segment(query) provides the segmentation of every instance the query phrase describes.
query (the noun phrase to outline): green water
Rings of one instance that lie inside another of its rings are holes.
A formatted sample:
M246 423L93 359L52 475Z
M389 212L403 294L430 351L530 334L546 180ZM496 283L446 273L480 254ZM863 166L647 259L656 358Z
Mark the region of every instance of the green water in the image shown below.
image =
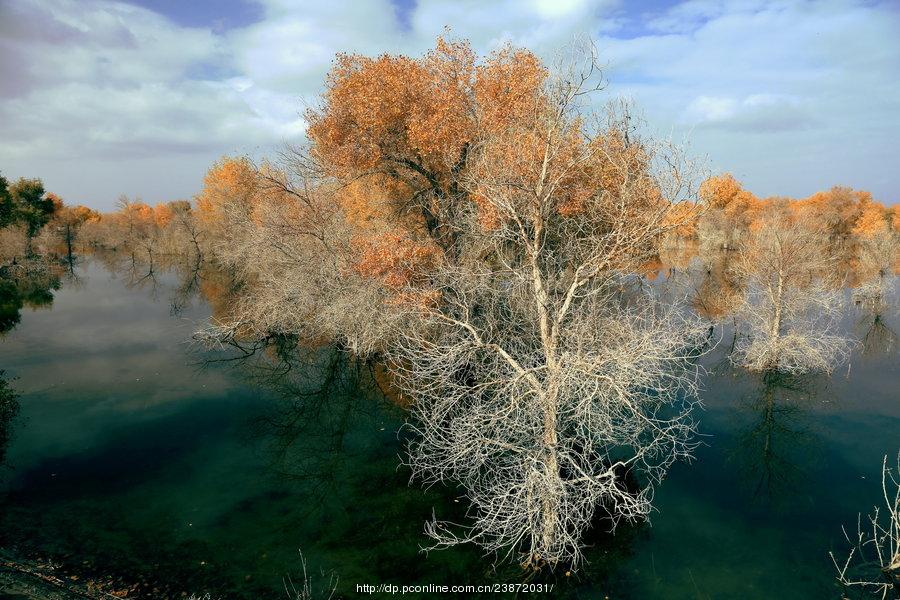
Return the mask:
M185 285L174 273L141 280L112 273L95 260L79 267L77 281L66 280L37 311L23 305L17 324L0 339L0 367L19 396L19 411L7 425L9 441L0 475L0 548L15 556L52 559L79 579L112 577L135 589L131 597L168 597L207 592L219 598L283 598L285 578L300 579L302 550L314 587L327 586L330 573L337 577L339 594L355 597L357 584L475 584L535 581L554 583L552 597L613 598L839 598L828 550L844 548L840 525L855 527L856 515L879 503L881 458L900 448L899 355L876 344L856 347L851 362L832 376L773 382L732 369L723 358L730 341L727 330L718 349L705 359L705 410L698 415L703 441L692 464L678 464L657 491L651 523L591 534L587 566L578 573L529 574L505 562L496 567L474 547L423 553L423 524L434 512L444 519L464 520L465 503L452 488L419 489L401 463L404 411L383 397L369 369L328 348L305 349L280 356L270 350L248 360L230 361L234 353L203 351L190 342L191 334L210 314L202 296L185 297ZM866 320L849 307L844 325L861 339L870 331ZM900 331L896 314L887 316L885 326Z

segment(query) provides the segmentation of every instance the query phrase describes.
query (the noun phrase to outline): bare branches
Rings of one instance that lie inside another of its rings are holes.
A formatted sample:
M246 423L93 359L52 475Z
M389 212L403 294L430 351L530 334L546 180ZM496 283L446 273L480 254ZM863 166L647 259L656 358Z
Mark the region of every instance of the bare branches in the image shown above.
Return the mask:
M829 553L838 575L837 580L846 592L855 588L878 598L900 597L900 452L898 452L897 461L892 469L888 464L888 456L884 457L882 471L882 494L885 505L876 508L867 518L867 524L859 517L856 535L852 537L843 529L845 538L852 547L844 561L839 562L833 552Z
M848 354L848 341L835 330L842 304L839 282L834 281L833 258L826 253L823 239L801 224L772 219L761 227L747 244L733 268L746 289L744 302L737 312L748 332L736 343L734 359L751 370L763 371L772 369L785 373L802 373L808 371L830 372Z
M521 312L530 308L483 283L452 300L450 312L425 316L426 325L409 331L392 355L401 387L416 398L409 462L416 476L428 483L455 481L461 483L472 506L472 523L456 526L435 520L426 527L437 548L470 541L501 554L520 552L526 561L539 563L579 562L581 537L599 507L609 516L612 528L620 520L639 520L650 514L654 483L660 482L672 461L689 456L694 424L688 413L698 386L690 363L704 330L642 297L622 308L613 289L596 291L597 302L579 302L559 340L559 350L552 365L544 358L539 334ZM552 442L548 442L547 412L552 409Z
M462 255L454 264L440 263L431 275L436 302L417 307L417 323L401 332L389 353L400 386L414 401L408 464L424 483L453 482L461 484L471 505L469 523L452 524L434 520L425 527L436 548L470 542L533 565L579 563L582 537L599 510L607 514L611 528L621 521L647 518L655 487L673 461L690 456L697 382L693 361L704 342L707 327L684 317L678 306L663 307L649 292L638 290L630 273L655 253L671 207L682 198L692 179L684 161L666 145L625 137L630 123L618 121L588 139L574 103L585 80L568 78L547 85L547 102L507 129L484 137L471 148L462 185L477 206L456 222Z
M245 331L253 335L282 332L343 342L357 353L385 350L403 395L414 400L409 462L415 475L428 484L451 481L462 485L471 504L470 520L455 527L436 520L426 527L438 547L470 541L535 565L579 562L582 536L600 510L611 524L648 517L654 488L674 461L691 455L697 385L694 359L706 341L707 328L642 289L633 273L658 253L660 238L691 211L673 219L673 207L694 194L695 166L675 143L641 138L629 104L612 105L602 119L594 119L587 96L603 87L593 46L580 56L584 62L550 76L533 55L506 48L478 68L467 46L442 43L424 61L347 59L338 63L329 93L330 111L313 116L313 156L333 162L317 173L303 151L290 151L283 166L263 165L250 174L246 160L220 166L223 181L238 182L223 199L216 181L208 181L213 211L231 235L214 250L242 281L242 295L231 322L200 335L210 344L232 344ZM408 90L413 75L421 79L414 91L420 105L395 108L389 89ZM379 73L393 74L388 86L360 85ZM368 114L374 95L383 114Z

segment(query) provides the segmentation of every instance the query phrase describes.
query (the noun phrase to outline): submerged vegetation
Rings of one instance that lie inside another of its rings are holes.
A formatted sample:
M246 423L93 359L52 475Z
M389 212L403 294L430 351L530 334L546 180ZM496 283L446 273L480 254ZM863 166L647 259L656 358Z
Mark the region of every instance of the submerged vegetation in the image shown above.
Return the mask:
M14 327L24 306L41 307L85 252L128 272L130 285L153 283L156 272L175 265L185 277L171 305L176 315L200 292L210 301L214 315L195 337L209 347L234 347L240 356L320 347L339 381L351 364L377 370L376 382L408 411L406 463L419 483L457 485L469 506L459 523L438 515L424 526L434 549L467 542L530 568L580 568L587 532L649 517L655 490L675 461L692 457L702 374L698 361L728 323L731 327L730 360L761 378L760 421L746 438L764 454L760 488L776 484L782 460L772 443L782 411L774 394L813 372L829 374L845 362L852 344L836 327L848 287L860 314L861 342L866 352L893 352L897 338L884 321L900 248L900 207L886 208L865 192L838 187L805 199L757 198L730 175L707 177L677 143L648 136L628 103L597 104L602 84L592 47L583 48L550 69L528 50L506 47L480 58L467 43L441 40L422 57L338 55L319 106L307 111L309 143L258 163L246 157L224 157L211 167L194 202L179 200L154 206L122 196L116 211L104 214L65 204L34 179L0 183L0 332ZM289 396L330 397L291 381L302 368L280 361ZM896 502L892 522L875 530L875 547L896 553ZM839 568L842 585L859 585L852 578L849 561ZM0 458L3 446L3 408L0 404Z
M865 523L861 517L857 525L856 535L851 535L844 528L844 536L851 547L844 560L839 561L832 551L830 555L838 574L838 580L847 597L857 592L869 592L881 598L900 597L900 451L895 464L891 467L885 455L882 467L881 487L883 504L868 515Z

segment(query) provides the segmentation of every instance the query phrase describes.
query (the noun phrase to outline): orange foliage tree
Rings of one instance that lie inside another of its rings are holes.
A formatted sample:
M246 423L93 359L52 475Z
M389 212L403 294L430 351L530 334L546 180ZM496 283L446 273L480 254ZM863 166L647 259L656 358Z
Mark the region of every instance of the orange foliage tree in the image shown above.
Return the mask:
M223 157L210 168L204 178L204 185L201 192L196 199L197 212L202 222L210 226L220 225L236 218L236 214L248 215L252 209L253 199L259 187L259 182L256 171L248 159L241 157Z
M55 210L53 220L66 247L67 256L71 259L73 255L73 246L79 231L85 223L96 223L101 219L101 215L97 212L87 207L79 205L73 206L68 206L63 203L61 199L54 195L54 200L58 199L59 207Z
M699 224L701 241L711 244L716 247L733 249L758 219L764 205L751 193L743 189L742 185L728 172L722 175L713 176L704 181L699 188L699 198L709 209Z
M471 150L484 136L502 131L536 108L547 72L538 59L528 51L505 47L479 62L468 43L439 39L435 48L420 59L386 55L375 58L353 55L339 55L327 80L322 106L307 113L313 158L332 176L346 185L338 200L352 219L363 219L368 226L357 233L361 269L391 279L389 264L406 271L417 258L438 252L448 261L458 257L458 235L455 224L472 199L462 183L468 174ZM377 241L384 234L392 236L390 248ZM376 267L376 257L382 257L384 264Z
M408 277L407 271L427 269L437 258L454 263L460 259L460 223L474 206L482 228L499 227L504 217L488 199L483 185L473 182L485 180L485 155L524 183L538 180L541 166L532 159L543 155L547 145L546 130L535 125L548 110L548 69L528 50L505 47L480 60L467 42L451 42L439 37L436 47L419 59L388 55L372 58L356 55L339 55L327 79L322 105L307 113L312 158L343 187L336 195L350 222L358 227L355 247L359 253L358 271L387 280ZM637 183L625 179L647 170L648 155L639 143L629 143L627 128L605 127L590 139L577 119L560 131L547 170L570 163L572 167L553 181L554 210L573 219L584 212L591 196L601 192L612 195ZM670 216L670 227L691 227L687 209ZM648 189L652 203L663 204L661 196ZM389 246L379 241L387 235L391 240Z

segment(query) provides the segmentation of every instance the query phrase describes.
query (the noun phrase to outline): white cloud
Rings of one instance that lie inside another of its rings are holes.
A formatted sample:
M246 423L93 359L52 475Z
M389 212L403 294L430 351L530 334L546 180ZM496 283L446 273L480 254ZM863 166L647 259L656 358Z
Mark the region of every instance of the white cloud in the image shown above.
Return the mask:
M0 168L7 176L42 176L49 188L80 201L108 207L120 191L137 192L154 201L189 195L198 189L207 164L221 153L263 151L282 141L299 139L304 130L303 105L316 99L335 52L421 54L449 24L452 35L469 38L477 50L484 53L507 41L526 46L547 57L578 35L594 35L608 65L609 93L633 96L657 130L691 132L694 148L709 154L714 167L735 171L757 194L802 194L837 183L868 187L887 201L900 197L900 177L891 171L894 142L900 134L900 40L900 13L889 4L860 0L689 0L655 13L621 0L419 0L402 26L390 0L300 3L289 0L264 0L263 20L241 29L187 28L149 10L110 0L0 0Z
M798 98L776 94L753 94L739 100L732 97L698 96L686 108L682 120L685 124L702 127L728 129L739 132L758 133L799 130L811 127L815 122L809 113L810 109Z

